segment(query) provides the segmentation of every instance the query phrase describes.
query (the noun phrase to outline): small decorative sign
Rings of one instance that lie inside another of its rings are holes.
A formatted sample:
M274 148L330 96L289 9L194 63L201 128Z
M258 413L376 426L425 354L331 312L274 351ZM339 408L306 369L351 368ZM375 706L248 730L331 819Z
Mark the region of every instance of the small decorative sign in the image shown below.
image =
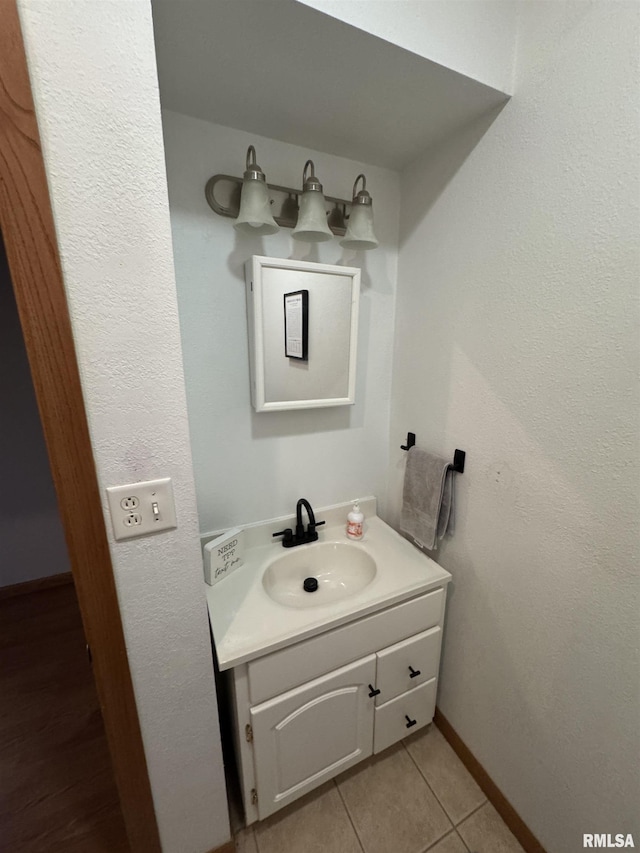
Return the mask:
M284 294L285 332L285 353L286 357L299 359L304 361L308 360L308 310L309 290L300 290Z
M226 577L236 569L243 565L244 541L244 531L239 528L235 528L219 536L207 543L204 548L204 564L205 580L207 584L214 585Z

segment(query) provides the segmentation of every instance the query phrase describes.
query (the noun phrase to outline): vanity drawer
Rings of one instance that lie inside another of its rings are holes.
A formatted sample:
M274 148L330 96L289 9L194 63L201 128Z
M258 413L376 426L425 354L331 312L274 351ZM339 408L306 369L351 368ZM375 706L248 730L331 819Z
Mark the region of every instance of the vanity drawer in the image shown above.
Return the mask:
M378 753L412 733L427 725L432 721L435 710L437 683L437 678L433 679L393 699L381 706L375 708L374 735L374 753Z
M255 705L331 671L440 623L443 615L445 596L443 587L301 642L247 663L250 703Z
M376 697L376 705L382 705L395 697L420 685L436 677L438 673L441 639L441 628L437 626L430 630L411 637L385 649L377 654L377 667L376 686L380 692Z

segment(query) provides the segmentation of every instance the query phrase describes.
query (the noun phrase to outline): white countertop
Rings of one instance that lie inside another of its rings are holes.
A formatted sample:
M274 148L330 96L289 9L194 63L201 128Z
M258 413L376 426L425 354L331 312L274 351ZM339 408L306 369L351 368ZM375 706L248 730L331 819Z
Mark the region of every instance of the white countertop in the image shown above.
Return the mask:
M225 670L355 619L364 616L448 583L452 576L375 515L375 497L359 501L365 516L365 536L355 544L376 559L377 575L364 589L344 599L312 607L296 608L277 603L267 593L262 583L263 572L270 562L288 552L315 548L316 542L285 550L280 542L272 539L272 533L287 526L296 526L294 517L274 519L246 527L244 565L215 585L206 587L208 607L220 670ZM345 535L346 517L351 506L351 502L315 511L316 518L327 522L318 529L319 542L353 542Z

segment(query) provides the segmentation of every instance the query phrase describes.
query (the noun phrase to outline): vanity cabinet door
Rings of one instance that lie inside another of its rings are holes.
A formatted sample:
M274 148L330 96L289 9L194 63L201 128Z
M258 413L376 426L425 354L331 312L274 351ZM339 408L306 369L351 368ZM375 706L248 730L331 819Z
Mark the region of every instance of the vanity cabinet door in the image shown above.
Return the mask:
M258 812L261 820L372 753L374 701L369 695L369 684L375 684L376 655L370 656L334 671L251 709Z

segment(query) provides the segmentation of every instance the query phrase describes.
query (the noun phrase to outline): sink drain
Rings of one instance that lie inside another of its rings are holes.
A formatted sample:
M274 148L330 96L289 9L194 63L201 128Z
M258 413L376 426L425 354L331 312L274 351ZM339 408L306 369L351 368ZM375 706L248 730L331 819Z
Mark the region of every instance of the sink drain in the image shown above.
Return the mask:
M313 577L307 577L303 583L303 587L304 591L311 593L317 591L318 587L318 580Z

